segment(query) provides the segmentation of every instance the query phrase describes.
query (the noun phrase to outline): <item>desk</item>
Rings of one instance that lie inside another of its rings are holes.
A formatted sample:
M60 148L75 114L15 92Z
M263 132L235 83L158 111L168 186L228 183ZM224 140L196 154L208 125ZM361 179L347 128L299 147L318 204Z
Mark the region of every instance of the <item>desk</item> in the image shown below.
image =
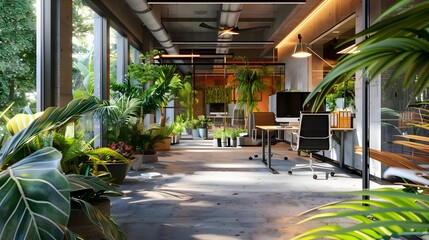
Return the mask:
M334 132L339 131L340 133L340 138L336 137L336 135L333 135L333 139L340 145L340 153L339 164L341 168L343 167L344 163L344 133L347 131L352 131L355 129L353 128L331 128L331 131Z
M275 169L271 167L271 136L272 132L281 130L284 131L298 131L298 127L296 126L276 125L269 125L271 126L263 125L258 125L254 126L262 130L262 160L264 164L266 164L273 174L278 174L278 173ZM265 135L267 135L267 159L265 159L265 146L266 144Z

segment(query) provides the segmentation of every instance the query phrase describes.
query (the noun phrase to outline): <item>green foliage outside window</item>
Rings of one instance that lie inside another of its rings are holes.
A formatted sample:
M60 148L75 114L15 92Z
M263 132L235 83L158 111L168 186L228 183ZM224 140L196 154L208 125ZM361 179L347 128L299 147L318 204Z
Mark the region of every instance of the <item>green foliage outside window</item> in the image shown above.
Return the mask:
M10 1L0 0L0 93L0 109L5 109L11 102L15 102L11 112L15 113L20 111L26 106L30 104L35 108L36 74L36 29L35 0L30 0Z

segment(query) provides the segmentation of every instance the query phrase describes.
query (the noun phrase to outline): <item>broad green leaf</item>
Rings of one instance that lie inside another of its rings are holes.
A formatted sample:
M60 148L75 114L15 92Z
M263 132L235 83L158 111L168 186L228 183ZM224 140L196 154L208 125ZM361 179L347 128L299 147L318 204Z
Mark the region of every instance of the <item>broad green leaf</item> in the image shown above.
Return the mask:
M70 212L70 206L69 185L67 180L61 171L60 167L61 153L54 148L48 147L40 150L9 167L4 171L0 173L0 239L62 239L64 234L61 225L66 226Z
M83 201L79 199L72 199L77 202L78 202L91 222L95 224L102 230L104 235L105 235L106 239L113 240L126 240L127 238L125 234L120 230L119 229L118 225L108 216L104 214L99 210L95 207L90 204L90 203Z
M72 101L64 107L51 107L45 110L43 114L35 120L31 122L29 126L10 138L8 142L5 143L0 151L0 169L4 169L17 152L28 142L41 133L56 128L81 115L92 111L100 106L94 99L78 99Z
M123 195L123 193L116 187L112 185L111 185L97 177L93 176L87 176L71 174L69 174L65 176L68 180L70 184L70 191L73 192L82 190L91 189L96 193L103 192L110 195Z

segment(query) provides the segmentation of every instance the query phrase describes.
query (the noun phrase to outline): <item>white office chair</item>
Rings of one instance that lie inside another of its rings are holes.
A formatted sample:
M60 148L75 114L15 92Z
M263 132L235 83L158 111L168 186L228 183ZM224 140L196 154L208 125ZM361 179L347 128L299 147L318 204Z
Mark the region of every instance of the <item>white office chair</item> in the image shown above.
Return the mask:
M334 176L335 172L333 168L319 165L313 163L312 153L324 150L330 150L331 148L330 113L300 113L300 126L298 132L294 134L297 142L295 143L293 142L294 136L292 136L291 145L292 149L298 151L309 153L309 164L304 164L290 168L288 172L289 175L292 175L294 170L301 169L310 169L313 175L313 179L317 179L317 175L315 173L315 169L320 169L325 171L326 179L327 179L329 175Z

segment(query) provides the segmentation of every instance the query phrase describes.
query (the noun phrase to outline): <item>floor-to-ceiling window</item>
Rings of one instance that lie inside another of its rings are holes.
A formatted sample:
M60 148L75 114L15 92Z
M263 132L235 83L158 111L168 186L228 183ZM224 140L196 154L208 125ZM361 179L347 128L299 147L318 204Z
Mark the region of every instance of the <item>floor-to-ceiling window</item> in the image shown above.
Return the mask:
M72 42L73 56L73 71L72 75L73 87L73 97L78 98L93 95L94 91L94 24L93 17L94 13L92 9L83 4L81 0L73 0L73 37Z
M3 110L12 103L15 103L11 110L14 113L21 112L27 105L33 111L35 110L36 94L36 0L21 0L19 1L0 1L0 95L0 111Z

